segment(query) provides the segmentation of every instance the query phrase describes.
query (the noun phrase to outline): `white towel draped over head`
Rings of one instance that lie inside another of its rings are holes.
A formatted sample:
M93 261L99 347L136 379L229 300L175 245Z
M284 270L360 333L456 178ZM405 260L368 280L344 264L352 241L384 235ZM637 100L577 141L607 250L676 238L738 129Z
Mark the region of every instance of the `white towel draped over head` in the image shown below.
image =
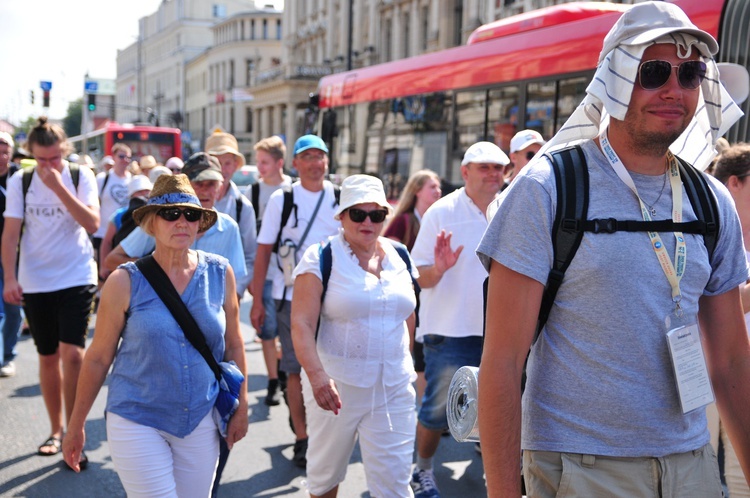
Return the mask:
M625 117L642 56L647 47L655 43L673 43L677 45L677 53L680 58L688 58L692 49L697 49L707 65L707 74L699 89L701 93L695 115L684 132L670 147L671 151L700 170L704 170L716 154L714 144L743 114L719 80L719 72L708 46L698 38L688 33L672 32L649 42L636 45L621 44L600 57L600 62L593 79L586 90L587 95L555 136L542 148L541 153L573 144L581 140L594 138L608 125L610 116L622 121Z

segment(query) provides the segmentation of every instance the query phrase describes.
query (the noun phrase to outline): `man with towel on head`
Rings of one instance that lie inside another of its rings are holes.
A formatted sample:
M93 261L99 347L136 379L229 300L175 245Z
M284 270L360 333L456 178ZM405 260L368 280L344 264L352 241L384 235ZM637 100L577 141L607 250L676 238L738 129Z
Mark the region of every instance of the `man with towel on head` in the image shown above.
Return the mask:
M739 116L720 83L713 56L719 49L711 35L697 28L677 6L666 2L643 2L624 13L606 37L596 73L582 105L508 188L477 251L489 274L486 336L479 380L479 424L489 497L520 495L519 458L523 449L523 475L529 497L575 496L723 496L716 457L709 444L704 402L695 399L715 398L746 475L750 475L750 349L737 287L749 278L739 222L728 191L712 178L706 178L709 194L715 197L720 228L711 258L701 235L674 231L586 233L564 277L546 324L534 341L541 300L553 260L552 230L557 204L557 185L546 152L580 139L589 178L588 219L682 222L697 221L673 153L702 170L711 159L716 139ZM521 402L521 377L529 348L526 388Z

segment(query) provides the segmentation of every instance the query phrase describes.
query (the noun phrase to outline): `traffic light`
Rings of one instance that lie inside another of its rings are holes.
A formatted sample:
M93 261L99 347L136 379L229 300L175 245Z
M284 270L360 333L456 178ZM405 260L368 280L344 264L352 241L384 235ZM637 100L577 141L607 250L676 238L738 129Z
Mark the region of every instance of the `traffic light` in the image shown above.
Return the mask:
M94 112L96 109L96 94L94 94L90 93L89 95L88 93L88 108L89 112Z
M35 101L35 97L34 90L30 90L30 103L33 105Z
M49 108L50 92L45 90L43 93L43 107L45 108Z

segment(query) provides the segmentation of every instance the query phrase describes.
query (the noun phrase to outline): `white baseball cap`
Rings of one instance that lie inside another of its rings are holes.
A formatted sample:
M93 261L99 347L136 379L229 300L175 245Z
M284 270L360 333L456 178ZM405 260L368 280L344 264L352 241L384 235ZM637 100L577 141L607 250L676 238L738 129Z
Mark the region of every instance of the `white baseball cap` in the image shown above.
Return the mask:
M535 130L527 129L515 134L511 140L510 145L510 153L514 153L524 149L533 144L543 145L546 143L541 134Z
M0 131L0 142L4 142L5 143L12 148L14 147L14 142L11 136L8 132L4 132Z
M508 157L495 143L483 141L482 142L478 142L469 147L464 155L461 166L464 166L470 163L483 163L507 165L511 162Z
M142 190L146 190L151 191L153 185L149 178L144 175L134 175L128 184L128 197L132 197L134 193Z

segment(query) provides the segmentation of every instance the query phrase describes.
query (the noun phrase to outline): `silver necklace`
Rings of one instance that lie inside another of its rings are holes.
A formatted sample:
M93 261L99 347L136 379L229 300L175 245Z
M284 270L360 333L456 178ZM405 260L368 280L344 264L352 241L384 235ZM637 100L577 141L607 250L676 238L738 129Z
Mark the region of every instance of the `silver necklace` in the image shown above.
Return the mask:
M659 194L655 201L651 204L646 203L645 200L643 201L648 207L652 218L655 218L656 214L656 210L655 207L658 203L665 190L666 184L667 174L665 171L663 184Z

